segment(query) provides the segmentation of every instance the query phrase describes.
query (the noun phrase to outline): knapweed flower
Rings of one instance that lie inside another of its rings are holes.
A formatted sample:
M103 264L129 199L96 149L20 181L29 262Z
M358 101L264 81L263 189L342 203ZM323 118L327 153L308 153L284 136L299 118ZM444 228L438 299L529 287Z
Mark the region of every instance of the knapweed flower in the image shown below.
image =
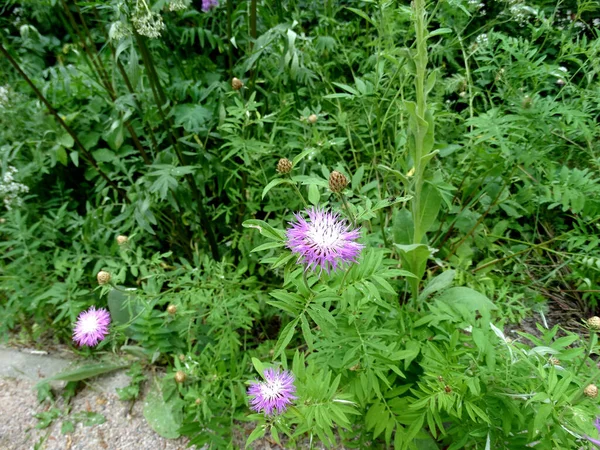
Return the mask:
M87 310L81 313L78 317L73 334L73 341L80 346L86 345L91 347L96 345L105 338L108 333L108 328L111 320L108 311L102 308L97 310L94 306Z
M294 384L294 378L291 372L276 370L269 368L264 371L264 375L265 381L256 381L252 383L247 392L250 399L250 408L258 412L263 411L265 415L271 415L275 413L283 413L296 397L294 395L296 388Z
M211 9L216 8L219 4L218 0L202 0L202 4L201 7L202 11L207 12Z
M594 439L586 435L585 438L586 439L600 448L600 440ZM600 435L600 417L597 417L594 424Z
M290 223L291 227L287 229L287 247L298 256L298 261L306 264L308 268L330 271L335 270L341 265L348 264L355 261L364 246L355 242L360 236L359 229L351 229L347 222L340 218L339 214L314 207L307 210L308 221L300 214L295 215L296 221Z

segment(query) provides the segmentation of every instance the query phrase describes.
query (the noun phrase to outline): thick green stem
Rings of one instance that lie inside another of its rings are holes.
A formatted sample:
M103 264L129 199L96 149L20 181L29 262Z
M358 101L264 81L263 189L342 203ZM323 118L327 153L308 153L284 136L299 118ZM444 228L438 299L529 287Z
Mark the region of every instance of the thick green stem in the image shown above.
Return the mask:
M413 5L413 9L416 38L416 51L415 62L416 70L415 81L416 99L417 131L415 136L413 157L414 171L413 185L414 189L412 203L412 212L414 227L413 243L417 244L421 243L426 230L423 230L421 224L421 196L424 179L425 166L422 161L424 150L424 141L427 130L427 125L423 123L425 119L427 108L425 87L427 58L427 41L425 0L414 0Z

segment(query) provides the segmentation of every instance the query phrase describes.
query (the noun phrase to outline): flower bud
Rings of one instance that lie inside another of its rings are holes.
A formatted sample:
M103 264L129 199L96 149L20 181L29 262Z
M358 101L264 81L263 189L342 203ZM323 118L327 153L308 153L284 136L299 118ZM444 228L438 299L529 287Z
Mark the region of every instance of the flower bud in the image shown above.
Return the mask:
M600 317L596 316L593 316L587 320L587 324L591 330L598 331L600 331Z
M124 235L118 235L116 239L119 246L126 244L128 241L128 237Z
M105 285L109 283L111 279L111 274L108 272L103 270L98 272L97 277L97 281L99 285Z
M185 356L184 354L180 354L178 357L181 362L184 362L185 360Z
M6 219L4 218L0 218L0 224L4 224L6 221Z
M348 179L341 173L337 171L332 171L329 177L329 187L331 191L335 193L339 193L343 191L347 187L348 183Z
M586 386L583 392L586 397L592 398L596 398L598 394L598 389L596 385L592 384Z
M232 89L237 91L241 89L244 85L244 84L241 80L236 77L233 77L231 83Z
M313 114L311 114L307 119L307 120L310 124L314 124L316 123L318 119L317 115Z
M198 397L195 401L195 402L196 405L200 405L202 402L203 401L199 398Z
M286 158L281 158L278 162L276 171L280 173L281 174L286 174L290 173L293 167L293 163L289 160Z
M171 315L175 315L177 313L177 309L176 305L170 304L167 308L167 312Z
M181 383L185 382L186 378L186 374L182 371L177 371L175 375L175 380L176 382L181 384Z
M556 84L561 87L565 85L565 81L561 78L560 78L556 80Z

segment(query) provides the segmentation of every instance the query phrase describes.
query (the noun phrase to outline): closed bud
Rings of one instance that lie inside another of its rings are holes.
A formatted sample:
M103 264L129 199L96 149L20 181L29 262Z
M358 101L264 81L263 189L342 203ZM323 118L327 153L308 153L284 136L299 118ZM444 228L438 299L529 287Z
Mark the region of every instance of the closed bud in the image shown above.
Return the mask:
M99 271L97 275L97 280L99 285L105 285L109 283L111 279L111 275L109 272L105 271Z
M598 389L596 385L592 384L589 385L584 388L584 395L587 397L592 398L596 398L598 395Z
M244 85L244 83L239 79L235 77L234 76L231 82L232 89L237 91L241 89Z
M127 243L128 241L128 237L124 235L120 235L116 238L118 245L123 245Z
M347 187L348 183L348 179L341 173L337 171L332 171L329 177L329 187L332 192L336 193L340 193Z
M293 163L289 160L286 158L281 158L278 162L276 171L280 173L281 174L286 174L290 173L293 167Z
M4 224L6 221L6 219L4 218L0 218L0 224Z
M590 329L596 331L600 331L600 317L596 316L593 316L587 320L587 323Z
M184 362L185 360L185 356L184 354L180 354L178 357L181 362Z
M528 95L525 95L523 98L522 103L522 107L525 109L527 109L531 107L533 102L532 98Z
M175 375L175 380L176 382L181 384L181 383L185 382L186 378L186 374L182 371L177 371Z
M560 78L556 80L556 84L561 87L565 85L565 81L562 79Z
M195 400L195 404L198 405L200 405L202 402L203 401L199 398Z
M318 118L318 116L314 114L311 114L307 119L307 121L311 124L315 124L317 122Z
M171 315L175 315L177 312L177 307L175 305L171 304L167 307L167 312Z

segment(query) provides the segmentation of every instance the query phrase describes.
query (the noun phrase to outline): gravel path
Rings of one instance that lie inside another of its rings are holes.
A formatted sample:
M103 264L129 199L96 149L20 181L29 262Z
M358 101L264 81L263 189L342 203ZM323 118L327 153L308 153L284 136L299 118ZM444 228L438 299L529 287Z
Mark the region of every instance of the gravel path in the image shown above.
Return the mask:
M185 439L169 440L161 437L148 426L142 412L143 402L139 399L129 411L132 403L119 401L114 388L126 386L130 379L122 372L101 377L88 384L66 404L61 395L61 389L57 389L54 402L38 403L36 385L39 380L70 365L69 359L38 354L0 347L0 450L109 450L182 450L187 448ZM46 429L36 429L40 422L34 415L41 413L52 414L54 410L56 417ZM104 423L84 426L85 418L101 419L100 415L106 419ZM61 432L64 422L73 423L74 429Z
M47 450L123 450L127 449L138 450L182 450L186 448L184 439L172 440L164 439L149 428L142 414L142 401L137 401L129 415L129 403L120 401L115 394L88 388L77 394L70 402L70 414L66 414L67 407L62 400L57 401L55 406L61 413L48 428L41 430L35 428L40 421L33 414L50 411L52 407L49 403L39 404L36 397L35 382L15 379L0 379L0 407L3 411L0 415L0 450L32 450L36 444L41 443L37 448ZM106 423L86 426L81 422L76 423L74 431L64 434L60 432L64 421L73 423L78 412L91 412L100 414L105 417Z

